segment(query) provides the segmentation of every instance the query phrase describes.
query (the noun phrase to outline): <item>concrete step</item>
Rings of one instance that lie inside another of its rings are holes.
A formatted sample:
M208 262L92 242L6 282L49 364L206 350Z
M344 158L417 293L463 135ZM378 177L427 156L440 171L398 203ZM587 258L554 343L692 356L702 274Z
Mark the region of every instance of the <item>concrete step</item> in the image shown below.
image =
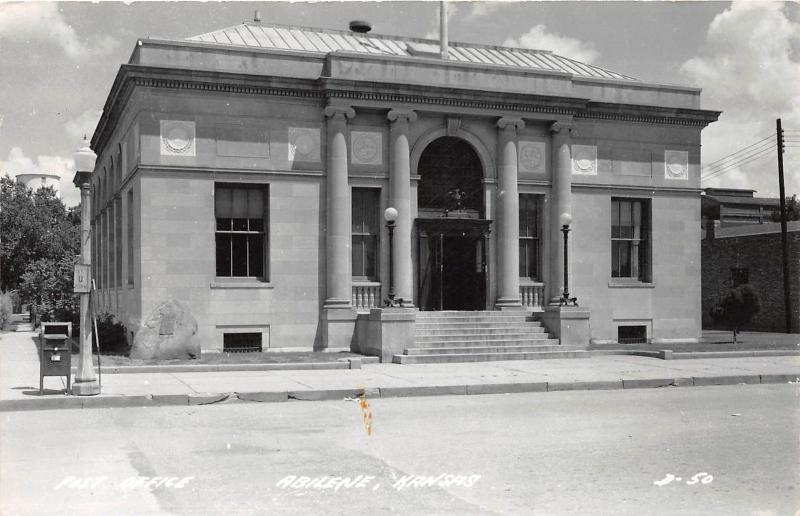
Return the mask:
M575 350L571 351L520 352L498 353L472 353L450 354L420 355L394 355L392 362L399 364L424 364L447 363L474 362L517 360L561 359L572 358L586 358L594 356L613 354L613 352L597 351Z
M522 322L527 322L535 320L529 316L501 316L489 317L464 315L466 316L439 317L435 318L422 317L416 316L416 323L429 324L451 322Z
M433 337L445 335L499 335L517 335L522 334L526 335L547 333L542 326L514 326L512 327L490 328L463 328L459 327L453 328L427 328L416 330L414 335L418 338L425 337Z
M474 321L452 322L448 321L434 324L428 323L421 323L417 322L415 326L415 331L435 330L482 329L497 329L536 328L541 328L542 324L537 321L511 321L507 322L485 321Z
M460 317L529 317L531 312L522 310L514 311L484 310L482 311L419 311L416 318L429 318L433 319L437 318Z
M470 354L477 353L512 353L535 352L574 351L583 350L578 346L560 346L556 340L554 344L546 345L531 344L525 345L506 345L458 347L418 347L405 349L403 353L405 355Z
M521 342L526 343L530 342L539 343L545 340L552 340L551 336L546 333L535 333L533 334L503 335L481 335L477 336L471 335L466 336L450 335L442 335L425 338L416 338L414 342L417 346L450 345L462 345L461 343L466 345L478 343L505 343L512 344Z
M16 326L15 331L23 332L29 332L34 331L34 329L32 323L28 322L29 323L18 323Z
M483 346L503 346L526 345L558 345L560 340L551 338L546 333L539 337L526 337L510 339L498 338L490 338L478 340L441 340L421 342L415 342L416 347L471 347L480 345Z

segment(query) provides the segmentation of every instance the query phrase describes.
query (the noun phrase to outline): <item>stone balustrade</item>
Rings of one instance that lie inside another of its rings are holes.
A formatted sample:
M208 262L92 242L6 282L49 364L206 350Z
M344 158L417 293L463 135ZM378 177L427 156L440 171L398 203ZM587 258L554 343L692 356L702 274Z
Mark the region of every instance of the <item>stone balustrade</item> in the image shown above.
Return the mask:
M354 308L360 312L368 312L372 308L379 308L382 306L381 295L381 283L377 282L354 282L352 288L352 303Z
M520 299L523 309L535 311L542 311L545 303L544 294L545 283L529 282L524 282L520 284Z

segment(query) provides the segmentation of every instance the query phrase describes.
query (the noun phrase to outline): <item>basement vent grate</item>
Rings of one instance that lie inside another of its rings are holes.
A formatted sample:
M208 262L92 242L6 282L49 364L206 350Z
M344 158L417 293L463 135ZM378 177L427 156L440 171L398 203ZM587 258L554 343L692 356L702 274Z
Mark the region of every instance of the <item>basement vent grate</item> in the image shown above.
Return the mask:
M619 344L632 344L647 343L647 327L642 325L643 326L618 326L618 338L617 340Z
M235 353L262 352L262 333L225 333L223 336L223 352Z

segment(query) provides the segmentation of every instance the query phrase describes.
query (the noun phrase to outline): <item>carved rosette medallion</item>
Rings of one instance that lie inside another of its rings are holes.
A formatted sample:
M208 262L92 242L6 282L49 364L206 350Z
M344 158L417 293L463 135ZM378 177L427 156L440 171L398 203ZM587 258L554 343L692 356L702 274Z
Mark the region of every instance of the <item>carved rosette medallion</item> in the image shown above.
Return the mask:
M686 151L665 150L665 157L664 161L665 165L665 179L688 180L688 152Z
M522 173L544 173L546 164L545 159L546 147L544 142L519 141L519 171Z
M288 160L291 162L320 162L320 130L316 128L307 128L289 127L288 132Z
M572 171L574 175L597 175L597 146L576 145L572 145Z
M160 120L160 154L170 156L196 156L195 128L195 122L187 121Z
M351 135L352 163L362 165L382 165L382 134L378 132L351 131Z

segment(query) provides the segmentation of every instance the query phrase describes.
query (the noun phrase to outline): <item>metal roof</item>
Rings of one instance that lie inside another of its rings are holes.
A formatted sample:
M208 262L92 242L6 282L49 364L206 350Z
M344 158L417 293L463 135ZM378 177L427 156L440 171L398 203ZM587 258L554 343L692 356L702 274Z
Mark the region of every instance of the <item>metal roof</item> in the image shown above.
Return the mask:
M357 33L346 31L292 26L270 25L246 22L239 25L187 38L191 41L242 47L301 51L325 54L334 51L345 51L375 55L439 58L439 40L433 40ZM580 77L638 81L637 79L561 56L548 51L450 42L448 56L451 61L484 65L490 65L537 70L564 72Z

